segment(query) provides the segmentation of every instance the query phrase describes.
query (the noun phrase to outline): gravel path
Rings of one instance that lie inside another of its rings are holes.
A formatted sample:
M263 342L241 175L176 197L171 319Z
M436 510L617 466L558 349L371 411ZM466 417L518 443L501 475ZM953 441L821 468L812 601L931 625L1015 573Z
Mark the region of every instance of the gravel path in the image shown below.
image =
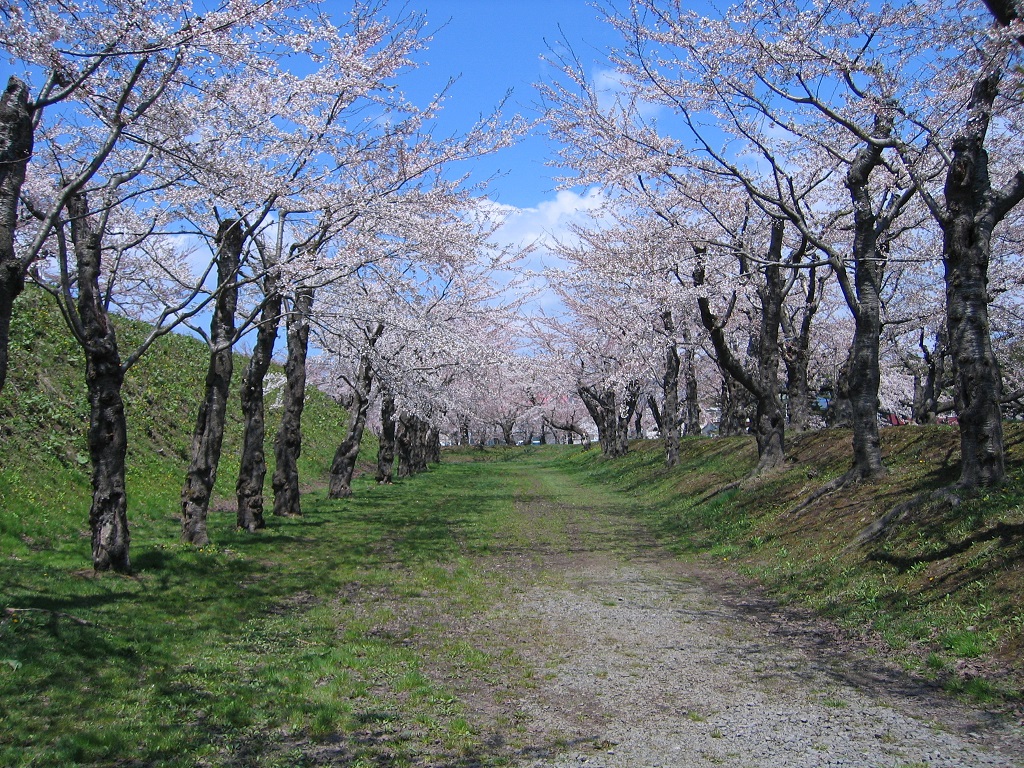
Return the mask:
M863 653L840 648L821 623L782 612L734 576L678 562L648 542L623 554L622 517L609 524L602 511L534 499L522 505L525 513L539 517L564 516L569 540L565 547L534 541L534 551L518 555L542 576L524 585L515 606L507 606L500 622L536 639L522 653L537 671L536 684L515 703L525 722L527 743L556 745L518 758L520 768L556 767L619 768L720 765L757 767L852 766L903 768L993 766L1024 766L1024 743L1020 727L967 708Z

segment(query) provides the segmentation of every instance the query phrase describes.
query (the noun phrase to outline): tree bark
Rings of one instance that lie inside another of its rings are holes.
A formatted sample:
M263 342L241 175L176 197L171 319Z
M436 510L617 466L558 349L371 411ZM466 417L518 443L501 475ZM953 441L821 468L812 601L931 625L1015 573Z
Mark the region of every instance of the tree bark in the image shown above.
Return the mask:
M7 372L10 329L14 301L24 288L26 265L18 258L14 240L21 187L24 181L28 162L33 151L34 133L32 116L29 110L27 85L15 77L10 77L5 91L0 101L0 392L4 387Z
M791 429L798 432L808 430L811 425L811 406L808 371L810 356L811 324L820 304L824 286L824 278L818 279L816 268L810 267L807 276L807 287L803 303L792 316L783 311L782 318L785 339L783 347L783 358L787 372L788 420ZM799 324L795 321L799 318Z
M93 566L96 571L112 570L123 573L131 573L129 550L130 538L127 514L126 475L127 427L121 391L124 379L115 330L110 320L100 289L102 233L95 228L90 218L85 193L76 193L69 198L67 206L71 221L71 232L77 264L77 333L86 361L86 380L90 409L90 423L87 438L92 470L91 478L93 493L90 515Z
M940 402L941 393L948 385L945 368L947 354L946 334L944 328L936 337L934 349L928 350L923 329L919 339L919 346L922 352L924 371L916 370L914 378L913 420L919 424L936 424L938 413L953 410L953 404Z
M373 370L369 352L383 331L383 325L378 325L368 338L369 347L362 352L352 386L353 394L352 404L349 410L348 435L336 450L330 471L329 488L329 498L334 499L346 498L352 496L351 483L367 418L373 379Z
M266 476L264 380L270 366L279 326L282 300L275 277L269 273L264 279L264 302L253 352L243 376L240 399L244 423L244 430L238 479L236 484L237 506L237 527L250 533L265 527L263 489Z
M217 237L218 294L211 323L210 344L210 358L205 384L205 395L198 414L191 449L191 460L182 492L182 540L197 546L208 544L207 517L222 447L227 406L233 369L232 347L234 338L238 287L238 272L244 240L241 221L225 220L220 226Z
M946 212L942 220L944 273L946 289L946 326L955 376L955 399L961 439L961 488L1000 485L1006 478L1001 411L1001 370L992 349L988 311L988 270L993 229L1024 196L1024 173L1018 172L1005 190L992 190L985 141L993 105L998 94L1001 73L997 71L980 77L974 85L968 107L968 119L963 131L952 142L953 155L945 181Z
M683 351L681 359L681 368L685 392L682 423L686 435L701 435L701 418L695 360L695 352L692 344L688 327L684 324L681 330L683 345Z
M291 313L287 317L286 328L287 342L287 358L285 367L286 381L283 393L283 403L281 419L274 443L275 469L272 479L274 498L273 515L278 516L298 516L302 515L297 462L302 450L301 419L304 407L306 379L306 363L311 314L314 295L313 288L301 287L296 290Z
M665 350L665 370L662 382L662 388L664 395L662 414L660 422L664 445L667 467L673 467L678 464L680 440L679 419L679 384L680 362L675 335L675 324L670 310L664 310L661 317L668 340Z
M394 395L384 388L381 395L381 434L379 440L378 458L376 478L377 482L383 484L391 484L393 480L393 473L395 453L396 429L396 407ZM467 439L462 445L469 444Z
M854 211L854 231L852 252L855 266L855 298L845 295L855 319L855 329L847 373L847 379L853 431L853 472L860 478L873 479L882 477L887 473L882 461L878 423L878 394L880 382L879 350L882 326L881 313L881 293L886 265L886 249L881 242L891 217L879 215L874 209L869 184L871 173L882 163L882 146L870 143L859 150L847 172L846 185L850 193ZM876 117L873 134L881 140L892 134L892 119L879 113ZM834 265L845 294L849 294L842 265Z

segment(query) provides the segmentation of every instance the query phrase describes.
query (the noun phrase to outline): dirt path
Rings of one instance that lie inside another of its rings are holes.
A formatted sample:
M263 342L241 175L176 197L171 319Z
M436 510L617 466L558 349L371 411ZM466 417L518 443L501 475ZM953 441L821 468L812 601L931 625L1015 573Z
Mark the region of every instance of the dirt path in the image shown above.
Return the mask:
M522 489L517 506L523 524L509 534L499 567L516 574L515 596L476 627L504 637L517 636L521 654L535 670L535 686L520 694L513 707L526 748L517 752L517 766L640 768L651 766L862 766L904 768L1024 765L1024 745L1019 728L966 708L855 649L839 649L824 625L780 611L736 576L674 560L622 515L622 500L579 487L567 479L541 471L516 469Z

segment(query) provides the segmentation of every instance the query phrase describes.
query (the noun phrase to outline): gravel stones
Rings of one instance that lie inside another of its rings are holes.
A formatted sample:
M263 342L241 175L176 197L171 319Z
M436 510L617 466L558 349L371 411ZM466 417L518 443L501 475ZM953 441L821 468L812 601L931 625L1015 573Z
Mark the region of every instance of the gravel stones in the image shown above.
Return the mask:
M873 660L821 653L752 619L750 611L736 610L696 578L686 578L675 565L649 556L646 561L627 564L593 557L563 573L564 585L528 587L515 611L521 620L542 627L550 641L527 653L541 679L519 702L533 743L558 743L557 754L519 760L522 768L632 768L682 766L820 767L965 768L972 766L1024 766L1024 751L1019 730L954 704L938 693L913 696L862 683L850 665L873 664Z

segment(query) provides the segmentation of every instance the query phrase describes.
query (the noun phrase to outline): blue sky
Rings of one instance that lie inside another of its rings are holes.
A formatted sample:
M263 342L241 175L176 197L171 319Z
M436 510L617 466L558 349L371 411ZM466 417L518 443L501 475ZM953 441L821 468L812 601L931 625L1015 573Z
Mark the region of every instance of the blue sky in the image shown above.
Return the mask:
M457 77L437 129L445 134L461 132L495 107L507 93L511 92L505 111L520 114L531 120L538 118L535 82L553 77L551 67L541 57L565 40L588 69L590 77L606 67L606 50L616 42L616 34L585 0L408 0L408 10L426 14L429 30L439 27L427 51L418 58L427 64L402 80L402 87L413 101L422 103L453 77ZM481 179L500 172L489 188L488 197L505 208L508 218L497 239L506 244L538 246L521 268L536 271L559 263L544 244L565 237L569 223L582 218L602 201L600 195L588 189L557 190L558 169L545 165L555 154L541 128L515 146L475 162L470 172ZM528 311L560 312L560 301L549 291L542 291Z
M541 56L564 36L587 64L598 67L603 58L601 51L614 41L614 31L598 19L598 12L584 0L409 0L409 9L425 13L431 29L443 24L423 57L429 64L410 78L410 96L439 89L451 75L459 77L441 120L441 130L456 131L470 124L482 114L488 113L511 89L510 110L535 118L536 95L532 84L549 75ZM507 174L495 182L490 196L501 203L521 208L533 207L554 196L554 170L544 167L551 151L545 138L539 135L526 138L521 144L479 163L476 170L485 175L499 168Z

